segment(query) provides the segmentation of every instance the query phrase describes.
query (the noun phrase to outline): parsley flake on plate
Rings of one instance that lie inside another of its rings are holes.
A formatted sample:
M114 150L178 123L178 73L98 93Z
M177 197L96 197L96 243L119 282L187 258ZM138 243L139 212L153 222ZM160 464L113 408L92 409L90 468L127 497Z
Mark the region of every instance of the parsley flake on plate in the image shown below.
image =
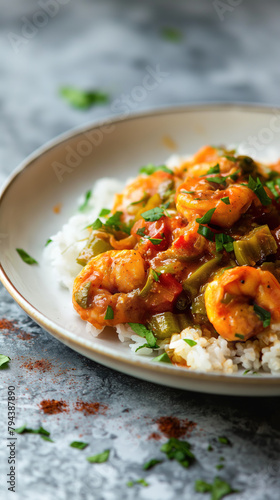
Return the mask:
M154 208L149 210L141 214L142 218L146 221L153 222L158 220L165 215L164 210L165 209L160 207L156 207Z
M81 212L87 209L88 207L89 201L91 197L92 193L92 191L90 190L88 190L85 195L85 197L84 201L80 207L79 206L79 211L81 211Z
M39 263L24 250L19 248L16 248L17 253L18 253L21 258L26 264L31 265L37 264Z
M195 346L196 344L197 346L197 342L191 339L183 339L184 341L185 342L191 347Z
M158 171L162 171L173 175L174 173L173 171L164 165L156 166L153 164L148 164L148 165L141 167L139 171L140 174L144 174L151 175L156 172Z
M104 208L102 209L101 210L99 214L99 217L104 217L108 215L109 213L110 215L111 210L109 209Z
M214 208L209 210L201 217L196 219L196 223L197 222L200 224L209 224L211 221L212 216L214 213L216 209L217 208Z
M200 224L198 229L197 232L199 234L203 236L207 239L211 241L213 241L215 235L213 231L209 228Z
M167 354L168 353L164 353L152 359L152 362L163 362L165 363L172 364L172 362Z
M248 188L252 190L256 195L259 199L262 204L262 205L267 206L271 204L272 202L271 198L269 197L264 188L259 178L255 181L252 177L250 174L248 184Z
M65 99L66 99L71 106L76 108L85 110L95 105L108 103L109 99L109 95L98 90L87 91L83 90L73 87L62 87L60 90L60 95Z
M213 174L220 173L220 166L218 163L214 166L209 168L209 170L203 175L199 177L202 177Z
M145 226L140 228L136 231L136 234L142 236L142 238L145 234L145 230L146 230Z
M11 358L5 355L1 354L0 355L0 368L3 369L7 368L8 366L8 364Z
M228 235L221 233L217 233L219 234L215 234L215 238L216 250L218 252L222 251L224 249L228 252L234 251L233 250L233 245L234 239L229 235Z
M93 456L87 457L87 461L91 463L103 463L107 461L109 457L110 453L110 450L108 449L103 452L99 454L97 454Z
M143 324L137 323L129 323L129 325L134 332L141 337L146 339L147 343L144 344L138 347L136 350L137 351L145 347L151 348L152 349L156 349L160 347L157 344L157 340L152 331L146 328Z
M50 238L46 241L45 246L45 247L49 245L53 240Z
M229 205L230 205L230 201L229 197L225 197L221 198L221 200L224 204Z

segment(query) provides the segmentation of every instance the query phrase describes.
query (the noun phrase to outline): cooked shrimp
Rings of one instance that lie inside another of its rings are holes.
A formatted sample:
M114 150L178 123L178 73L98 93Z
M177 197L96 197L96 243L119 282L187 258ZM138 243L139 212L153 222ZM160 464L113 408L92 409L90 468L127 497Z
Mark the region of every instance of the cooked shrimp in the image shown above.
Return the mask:
M143 309L137 304L138 290L144 286L146 279L144 261L139 252L132 250L111 250L97 256L90 260L77 277L74 282L73 295L73 303L74 307L81 317L97 328L102 328L107 325L114 325L127 322L140 322L143 314ZM113 311L113 318L109 320L104 318L109 305ZM82 303L81 297L86 300Z
M246 340L263 330L263 324L259 317L254 310L254 303L267 311L271 314L271 322L275 323L280 321L280 284L270 272L247 266L242 266L227 270L217 278L207 285L205 293L205 302L207 315L209 320L220 335L228 341Z
M216 209L211 218L211 223L220 227L229 228L239 219L241 215L247 211L252 202L256 197L251 189L245 186L237 184L230 185L226 188L216 189L217 184L210 182L211 177L199 179L195 178L189 179L179 187L177 192L176 207L179 213L181 213L184 217L190 221L197 217L201 217L209 210L214 208ZM229 204L223 203L222 198L229 198Z

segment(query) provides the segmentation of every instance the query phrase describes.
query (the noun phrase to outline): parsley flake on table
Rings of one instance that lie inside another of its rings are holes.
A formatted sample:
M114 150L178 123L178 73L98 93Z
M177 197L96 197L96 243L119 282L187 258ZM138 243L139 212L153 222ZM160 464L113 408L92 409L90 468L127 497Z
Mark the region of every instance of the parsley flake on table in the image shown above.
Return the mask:
M195 459L194 454L190 451L191 445L186 441L181 441L175 438L171 438L159 449L164 453L165 453L168 459L172 460L174 459L178 461L183 467L188 468Z
M196 219L196 223L197 222L200 224L209 224L211 221L212 216L214 213L216 209L217 208L214 208L209 210L201 217Z
M158 171L162 171L173 175L174 173L173 171L164 165L156 166L153 164L148 164L148 165L141 167L139 171L140 174L144 174L151 175L156 172Z
M172 364L172 362L167 354L168 353L164 353L152 359L152 362L163 362L165 363Z
M254 311L262 322L263 323L263 327L265 328L269 326L271 321L271 313L265 309L264 309L256 304L254 304Z
M197 342L191 339L183 339L184 341L185 342L191 347L195 346L196 344L197 346Z
M92 193L92 191L90 190L88 190L85 195L85 197L84 201L80 207L79 206L79 211L81 211L81 212L87 209L88 207L89 201L91 197Z
M87 461L91 463L103 463L107 461L109 457L110 453L110 450L108 449L103 452L99 454L97 454L93 456L87 457Z
M162 460L156 459L152 459L148 461L142 466L143 470L149 470L155 466L156 465L162 463Z
M93 230L97 230L101 228L103 225L103 224L98 217L92 224L87 226L86 228L89 228Z
M50 434L50 433L41 426L37 429L28 428L25 423L25 425L13 430L18 434L28 433L35 434L39 434L41 438L45 440L45 441L54 442L49 438Z
M85 449L88 445L88 443L77 441L73 441L70 445L71 447L76 448L81 450Z
M93 106L100 104L106 104L109 100L109 96L105 93L98 90L87 91L83 90L73 87L62 87L60 90L60 95L67 100L69 104L73 107L80 109L86 110Z
M183 37L182 33L178 28L172 27L163 27L161 31L161 36L165 39L172 42L176 42L177 43L181 41Z
M155 349L159 348L156 337L153 335L152 331L146 328L143 324L137 323L129 323L129 325L134 332L141 337L146 339L147 343L144 344L138 347L136 350L137 351L145 347Z
M34 264L38 265L38 262L25 251L23 249L17 248L16 249L16 250L19 255L24 262L29 265L34 265Z
M198 492L202 493L211 492L211 500L220 500L226 496L232 493L238 492L238 490L234 490L227 482L223 480L218 477L215 477L213 483L211 484L206 482L202 480L196 480L195 485L195 491Z
M5 355L1 354L0 355L0 368L3 369L7 368L8 366L8 364L11 359L11 358Z
M139 484L145 487L148 487L149 485L146 481L146 480L142 478L137 480L132 481L128 481L126 484L128 487L132 487L137 484Z
M231 444L228 438L224 436L220 436L219 438L218 436L218 441L222 444L227 445L231 445Z
M113 308L109 305L108 305L105 315L104 319L106 320L110 320L114 319L114 312Z

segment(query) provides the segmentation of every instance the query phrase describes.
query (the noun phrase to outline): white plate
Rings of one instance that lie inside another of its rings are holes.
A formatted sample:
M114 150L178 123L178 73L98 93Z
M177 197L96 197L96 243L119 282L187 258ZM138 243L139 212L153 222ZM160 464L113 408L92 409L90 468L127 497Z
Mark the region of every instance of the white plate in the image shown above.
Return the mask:
M114 331L109 329L96 339L85 333L84 323L73 313L70 295L57 286L51 272L42 263L42 253L45 241L61 227L74 212L77 197L87 191L94 181L101 177L108 176L123 178L137 174L139 166L149 163L161 164L172 152L166 148L164 137L171 137L178 146L175 152L179 154L193 153L203 144L230 144L250 141L249 136L255 136L256 154L264 156L273 148L280 154L278 115L275 110L244 106L214 105L165 110L117 120L105 125L90 125L68 133L38 150L26 160L10 178L3 188L0 201L1 281L20 306L40 325L62 342L91 359L130 375L153 382L178 388L220 394L256 396L280 395L280 377L270 375L254 376L207 374L190 371L161 363L152 363L146 359L137 357L130 352L128 348L119 342ZM39 261L40 266L28 266L17 255L15 248L22 248ZM64 166L60 177L53 165L56 161ZM60 214L54 214L53 207L59 203L63 206Z

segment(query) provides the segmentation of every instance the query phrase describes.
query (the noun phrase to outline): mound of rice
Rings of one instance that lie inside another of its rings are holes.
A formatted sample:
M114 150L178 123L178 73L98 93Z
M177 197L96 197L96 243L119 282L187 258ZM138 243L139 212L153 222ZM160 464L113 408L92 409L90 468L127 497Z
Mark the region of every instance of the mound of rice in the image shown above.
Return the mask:
M158 343L160 349L156 351L157 355L166 351L173 362L189 369L204 372L217 372L231 374L236 372L240 369L246 370L249 374L261 371L270 372L274 374L280 374L280 325L272 325L269 330L257 335L255 339L244 342L228 342L220 336L216 338L197 327L188 327L180 333L172 335L171 340L167 339ZM124 184L115 179L104 178L99 180L92 188L92 195L89 200L86 212L78 212L73 216L69 220L56 235L51 237L52 243L45 248L44 255L47 260L54 268L61 285L72 292L73 281L82 268L76 261L77 256L84 246L88 236L88 232L85 228L97 218L102 207L112 208L115 193L123 191ZM139 336L126 324L116 326L116 330L120 341L128 343L132 352L138 355L153 358L156 353L151 349L147 348L137 349L147 341ZM186 159L174 155L165 164L170 168L177 165ZM97 336L103 330L98 330L88 323L84 326L93 336ZM184 339L194 340L195 345L189 345ZM78 201L78 207L83 203L83 196Z

